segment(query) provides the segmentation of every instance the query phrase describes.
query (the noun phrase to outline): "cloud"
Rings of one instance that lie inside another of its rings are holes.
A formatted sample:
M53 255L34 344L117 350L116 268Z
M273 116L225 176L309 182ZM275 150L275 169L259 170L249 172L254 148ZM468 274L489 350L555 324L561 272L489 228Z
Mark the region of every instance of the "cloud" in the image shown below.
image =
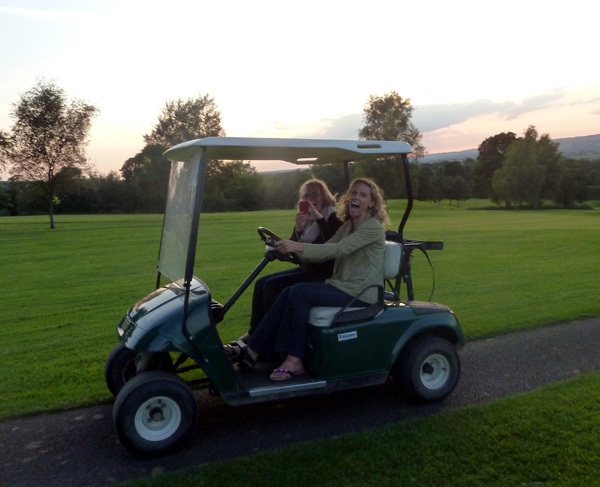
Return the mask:
M319 129L315 132L315 136L319 138L336 139L342 139L352 140L358 138L358 132L362 125L362 113L352 113L333 119L325 119L321 120Z
M497 102L487 99L481 99L470 102L455 104L442 104L415 106L412 121L416 128L422 132L430 132L461 123L478 116L496 113L506 120L516 119L524 114L549 107L551 103L564 97L565 93L564 89L558 89L543 94L525 98L519 102Z
M564 88L561 88L539 95L528 97L524 99L519 103L512 103L513 106L504 113L507 120L515 119L526 113L550 107L551 103L564 97L566 94Z
M421 132L430 132L461 123L471 118L484 114L496 112L506 108L507 103L496 103L490 100L481 99L476 101L457 104L439 104L415 106L413 113L412 122L415 127Z

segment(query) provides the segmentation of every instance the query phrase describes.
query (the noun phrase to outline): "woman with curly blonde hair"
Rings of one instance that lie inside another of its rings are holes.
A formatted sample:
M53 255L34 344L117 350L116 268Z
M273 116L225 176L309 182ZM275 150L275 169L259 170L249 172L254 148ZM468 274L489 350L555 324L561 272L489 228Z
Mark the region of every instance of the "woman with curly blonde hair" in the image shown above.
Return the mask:
M363 184L369 187L372 201L373 201L373 207L369 209L369 213L381 223L388 226L390 222L383 196L383 192L372 179L366 178L359 178L354 180L353 180L347 193L342 198L340 202L341 207L340 214L341 220L345 223L351 220L350 210L351 204L349 201L350 195L353 187L358 184Z

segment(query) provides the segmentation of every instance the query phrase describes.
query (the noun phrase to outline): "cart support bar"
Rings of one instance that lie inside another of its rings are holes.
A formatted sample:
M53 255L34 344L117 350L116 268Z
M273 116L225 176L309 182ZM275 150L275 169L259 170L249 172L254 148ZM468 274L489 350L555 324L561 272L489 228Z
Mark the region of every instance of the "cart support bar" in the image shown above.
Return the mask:
M219 312L218 317L221 320L225 314L233 305L237 300L249 286L252 282L270 261L273 260L265 256L259 264L235 292ZM219 321L216 318L215 316L215 321Z

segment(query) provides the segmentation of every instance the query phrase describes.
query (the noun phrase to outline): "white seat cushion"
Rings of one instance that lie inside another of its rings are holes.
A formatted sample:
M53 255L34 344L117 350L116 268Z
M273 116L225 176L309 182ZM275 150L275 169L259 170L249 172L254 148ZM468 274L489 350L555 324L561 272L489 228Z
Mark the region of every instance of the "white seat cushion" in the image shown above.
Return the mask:
M339 307L327 307L321 306L319 307L312 307L310 310L309 319L309 323L315 326L320 327L329 327L331 324L335 315L341 308ZM352 311L362 309L359 307L350 307L345 310L348 311Z

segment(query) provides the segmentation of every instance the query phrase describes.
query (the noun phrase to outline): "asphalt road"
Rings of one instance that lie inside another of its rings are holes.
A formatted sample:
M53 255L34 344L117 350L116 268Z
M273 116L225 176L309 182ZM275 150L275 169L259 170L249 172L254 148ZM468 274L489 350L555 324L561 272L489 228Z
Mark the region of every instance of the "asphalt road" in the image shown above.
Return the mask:
M410 417L467 405L483 403L498 398L526 392L551 382L563 380L576 375L600 370L600 317L593 319L552 326L471 342L461 351L462 373L457 389L443 403L431 406L416 406L409 403L399 393L391 380L385 385L325 395L238 407L227 406L221 399L212 397L203 390L199 397L201 415L199 432L192 444L179 453L153 460L142 460L131 457L118 442L112 426L112 403L60 413L39 415L0 422L0 486L52 487L77 486L105 486L119 481L156 475L181 468L258 452L289 444L334 436L399 421Z

